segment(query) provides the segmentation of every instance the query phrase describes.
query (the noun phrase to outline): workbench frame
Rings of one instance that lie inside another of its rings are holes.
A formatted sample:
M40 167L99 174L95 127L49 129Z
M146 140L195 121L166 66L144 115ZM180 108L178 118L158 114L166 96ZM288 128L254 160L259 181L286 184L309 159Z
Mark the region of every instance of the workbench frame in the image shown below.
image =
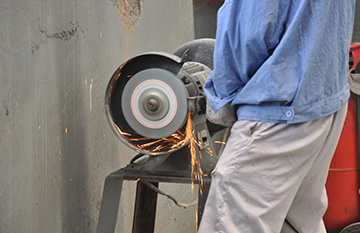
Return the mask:
M125 180L136 180L141 179L137 183L137 189L136 194L132 233L153 233L155 224L157 199L157 193L145 185L142 181L147 181L157 187L160 182L171 183L183 183L190 184L194 181L194 184L199 184L199 180L193 180L187 176L171 176L159 174L137 169L133 164L129 164L129 165L110 174L106 177L104 187L97 229L96 233L114 233L116 225L123 182ZM199 190L198 199L198 208L197 223L200 224L211 181L211 177L203 177L203 184L202 195Z

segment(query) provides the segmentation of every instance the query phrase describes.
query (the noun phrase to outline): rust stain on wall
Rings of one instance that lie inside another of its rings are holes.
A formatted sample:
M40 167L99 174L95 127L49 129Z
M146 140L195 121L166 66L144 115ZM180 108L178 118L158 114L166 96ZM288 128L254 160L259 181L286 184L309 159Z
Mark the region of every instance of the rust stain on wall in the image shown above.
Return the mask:
M136 24L140 18L142 9L142 4L143 6L142 0L119 0L118 5L119 3L120 12L124 19L126 23L127 28L130 29Z

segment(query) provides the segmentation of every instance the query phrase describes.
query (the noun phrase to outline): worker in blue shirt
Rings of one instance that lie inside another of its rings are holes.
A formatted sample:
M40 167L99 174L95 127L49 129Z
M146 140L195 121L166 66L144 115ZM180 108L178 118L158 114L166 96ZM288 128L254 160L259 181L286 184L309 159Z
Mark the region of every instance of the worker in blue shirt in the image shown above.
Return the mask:
M327 207L325 184L329 166L339 138L347 111L347 101L349 97L348 76L348 57L354 18L355 0L226 0L219 11L214 58L214 69L205 86L205 90L211 109L216 116L209 116L209 120L216 123L224 121L226 126L232 125L231 133L226 146L212 174L212 182L204 212L199 229L199 233L277 233L281 232L318 233L326 232L322 219ZM232 115L220 113L233 112L237 122L231 121Z

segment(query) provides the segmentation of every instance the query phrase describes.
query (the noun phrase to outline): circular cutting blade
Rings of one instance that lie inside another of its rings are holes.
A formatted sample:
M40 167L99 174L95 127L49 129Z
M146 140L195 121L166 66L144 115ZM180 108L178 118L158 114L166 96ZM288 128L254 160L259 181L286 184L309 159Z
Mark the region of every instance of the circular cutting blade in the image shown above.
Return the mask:
M155 138L161 138L169 136L181 128L187 116L187 99L188 93L182 82L177 78L175 74L163 69L157 68L150 68L139 72L132 76L125 86L122 94L121 105L124 116L125 119L132 129L144 137Z

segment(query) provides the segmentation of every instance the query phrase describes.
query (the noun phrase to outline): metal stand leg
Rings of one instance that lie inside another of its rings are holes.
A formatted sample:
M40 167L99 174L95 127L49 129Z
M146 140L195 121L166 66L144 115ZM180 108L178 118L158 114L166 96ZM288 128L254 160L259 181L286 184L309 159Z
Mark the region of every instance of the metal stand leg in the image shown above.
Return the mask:
M118 175L114 175L114 172L106 177L105 182L99 217L97 229L96 233L113 233L115 230L116 223L118 212L120 198L122 189L123 177Z
M156 213L157 197L157 193L142 183L141 180L143 179L158 187L159 182L174 183L185 183L189 184L193 181L189 177L167 176L151 173L147 173L141 170L138 170L132 167L127 167L110 174L106 177L105 182L97 229L96 233L114 233L119 209L119 204L121 195L123 180L134 180L141 179L137 184L137 186L134 215L132 233L153 233L154 231ZM205 177L204 181L202 195L199 193L198 216L198 223L200 223L205 203L209 190L211 179Z
M153 233L154 231L156 211L157 201L157 193L145 185L140 181L137 184L137 190L136 194L135 207L133 223L133 233ZM157 182L151 182L155 187L159 187Z

